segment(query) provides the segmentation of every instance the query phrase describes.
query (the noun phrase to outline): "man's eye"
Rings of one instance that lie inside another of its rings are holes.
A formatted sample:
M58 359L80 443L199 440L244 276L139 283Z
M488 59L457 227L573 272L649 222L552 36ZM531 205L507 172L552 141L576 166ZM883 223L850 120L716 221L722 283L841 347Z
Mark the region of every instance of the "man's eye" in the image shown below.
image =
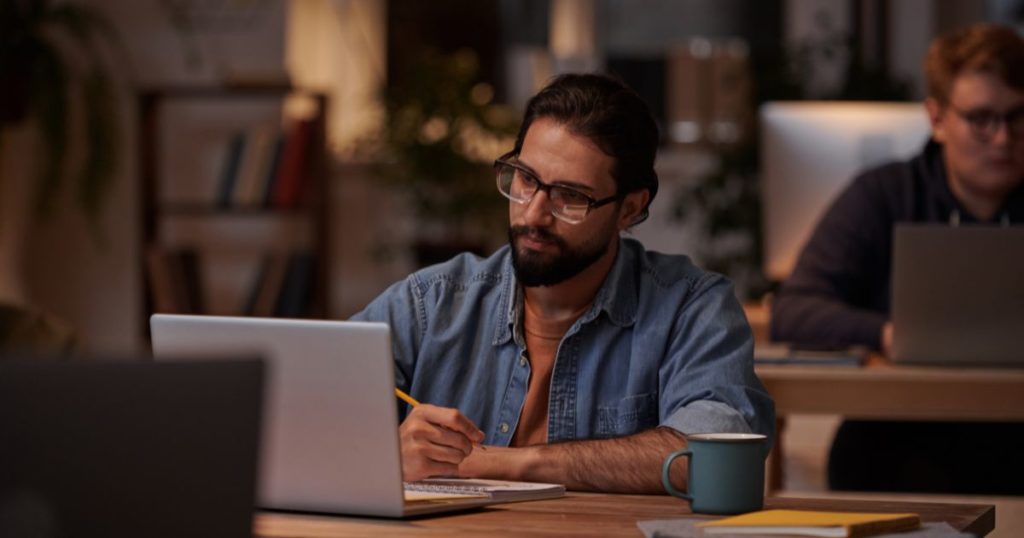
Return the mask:
M558 189L557 192L561 202L567 205L578 205L583 206L588 205L589 199L584 195L576 191L568 189Z
M969 113L966 117L967 117L968 122L981 126L986 126L990 125L998 120L998 116L990 112L982 112Z
M531 186L535 186L537 183L537 179L530 175L522 171L517 170L517 176L520 181L527 185Z

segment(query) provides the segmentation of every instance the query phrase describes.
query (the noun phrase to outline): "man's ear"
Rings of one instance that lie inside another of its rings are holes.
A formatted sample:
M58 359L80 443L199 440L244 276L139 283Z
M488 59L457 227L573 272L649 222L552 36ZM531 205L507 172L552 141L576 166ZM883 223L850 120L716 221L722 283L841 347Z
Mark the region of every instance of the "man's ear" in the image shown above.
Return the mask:
M650 193L646 188L627 194L623 201L619 214L618 226L620 231L628 228L635 223L642 213L650 198Z
M932 138L937 142L944 143L946 138L945 127L943 119L943 105L938 102L935 98L930 97L925 100L925 106L926 110L932 130Z

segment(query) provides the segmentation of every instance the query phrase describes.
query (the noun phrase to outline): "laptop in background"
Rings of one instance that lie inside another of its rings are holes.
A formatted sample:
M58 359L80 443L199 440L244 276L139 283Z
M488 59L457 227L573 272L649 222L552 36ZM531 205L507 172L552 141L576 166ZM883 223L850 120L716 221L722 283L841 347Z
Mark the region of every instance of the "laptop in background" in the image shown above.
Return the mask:
M260 360L170 363L31 360L13 359L0 361L0 536L40 536L126 538L251 537L256 484L263 370Z
M394 369L389 326L381 323L156 314L150 319L154 353L158 360L185 356L202 357L255 352L268 358L270 374L261 480L260 504L263 508L390 517L401 517L474 508L501 501L500 496L471 491L462 496L433 491L405 494L402 482L397 401L394 392ZM565 490L545 490L547 496L560 496Z
M1009 365L1024 366L1024 346L1021 339L1024 332L1024 227L966 226L953 227L942 225L905 224L895 226L892 280L893 362L965 365Z

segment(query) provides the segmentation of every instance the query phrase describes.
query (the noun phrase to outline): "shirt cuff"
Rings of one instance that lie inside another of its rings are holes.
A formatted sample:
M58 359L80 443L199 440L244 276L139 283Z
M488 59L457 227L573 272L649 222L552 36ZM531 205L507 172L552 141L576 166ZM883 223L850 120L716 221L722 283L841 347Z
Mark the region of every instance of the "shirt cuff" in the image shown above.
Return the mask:
M691 403L675 411L660 424L663 426L670 427L684 434L705 433L752 433L751 429L739 411L721 402L706 400L699 400Z

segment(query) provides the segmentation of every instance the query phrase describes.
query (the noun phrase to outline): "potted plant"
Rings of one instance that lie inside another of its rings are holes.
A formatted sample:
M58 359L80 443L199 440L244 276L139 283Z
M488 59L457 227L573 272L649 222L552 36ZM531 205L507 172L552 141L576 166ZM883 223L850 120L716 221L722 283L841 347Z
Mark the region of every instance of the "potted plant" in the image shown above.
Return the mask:
M117 45L116 32L101 14L85 6L46 0L0 0L0 80L0 169L0 301L20 303L25 301L20 272L25 235L31 222L52 212L59 194L72 182L77 203L87 216L95 239L100 240L98 220L106 194L111 188L118 156L119 125L113 81L104 61L104 45ZM68 169L71 140L81 141L81 165L74 170ZM81 135L72 137L72 125L81 128ZM72 122L77 110L81 110L81 122Z
M493 87L478 80L478 62L475 53L465 49L449 55L427 50L409 66L403 84L388 88L385 99L387 117L382 140L388 161L382 168L382 176L393 185L409 194L417 214L417 235L413 247L420 265L439 262L461 251L474 251L482 254L503 237L506 201L497 193L491 164L498 155L512 147L519 120L509 108L493 103Z

